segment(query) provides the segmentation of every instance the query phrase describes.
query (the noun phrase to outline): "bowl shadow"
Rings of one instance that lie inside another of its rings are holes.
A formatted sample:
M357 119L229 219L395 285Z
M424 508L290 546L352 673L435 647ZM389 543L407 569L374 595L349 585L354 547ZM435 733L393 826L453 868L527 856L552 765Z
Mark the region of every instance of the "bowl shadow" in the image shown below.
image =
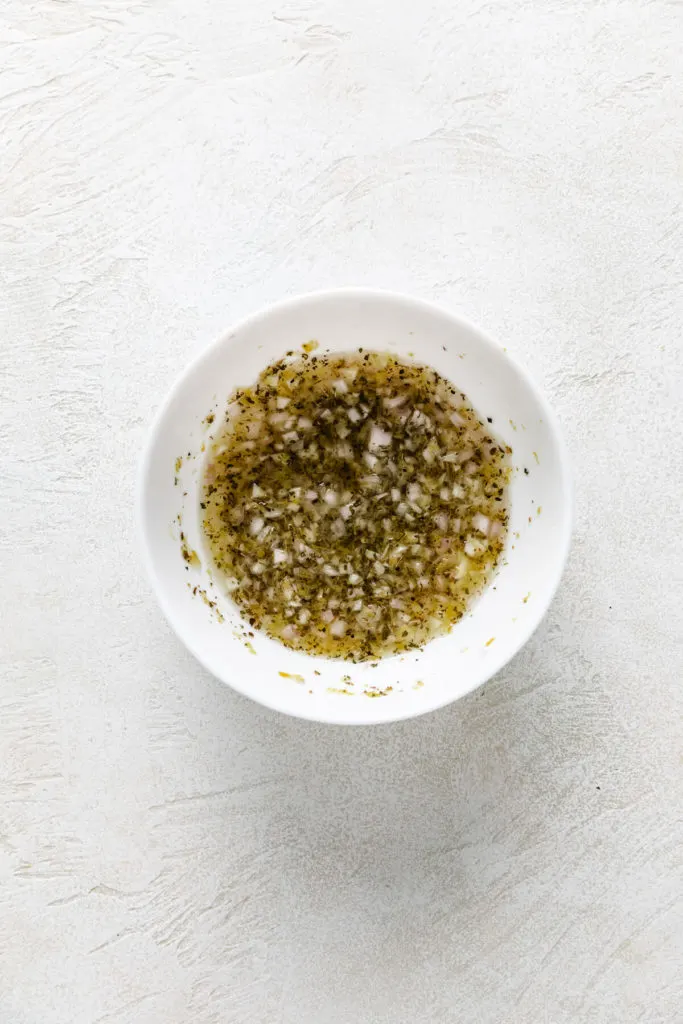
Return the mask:
M280 976L287 965L306 964L330 997L327 957L335 957L343 976L368 982L366 949L381 948L387 961L402 964L408 949L413 953L410 970L429 970L428 959L456 949L463 968L473 963L492 929L504 933L512 906L527 906L530 884L539 898L551 899L560 865L557 846L595 815L596 776L609 762L621 728L607 691L586 654L567 636L564 586L550 613L530 642L498 676L452 706L409 722L353 728L319 725L269 712L196 670L171 687L187 732L185 741L169 740L164 759L166 799L155 808L151 835L165 866L153 888L152 902L180 912L187 902L204 908L202 922L178 942L181 959L212 958L217 935L255 935L250 955L260 957L265 975ZM169 692L159 697L167 708ZM454 921L463 932L454 936Z

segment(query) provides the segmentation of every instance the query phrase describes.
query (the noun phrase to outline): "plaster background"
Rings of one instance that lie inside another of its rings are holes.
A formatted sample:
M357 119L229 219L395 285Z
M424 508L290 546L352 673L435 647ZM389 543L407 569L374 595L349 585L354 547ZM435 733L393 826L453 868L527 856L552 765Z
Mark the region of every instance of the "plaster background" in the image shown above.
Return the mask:
M0 347L0 540L2 676L0 682L0 1020L5 1024L565 1024L665 1024L683 1019L683 909L681 429L683 278L681 63L683 4L661 0L346 1L0 0ZM354 731L314 726L266 713L209 678L171 636L141 573L132 518L135 466L151 415L182 366L237 318L286 294L339 284L381 285L439 300L478 322L530 368L560 412L576 473L576 532L565 581L543 627L503 674L457 705L411 724Z

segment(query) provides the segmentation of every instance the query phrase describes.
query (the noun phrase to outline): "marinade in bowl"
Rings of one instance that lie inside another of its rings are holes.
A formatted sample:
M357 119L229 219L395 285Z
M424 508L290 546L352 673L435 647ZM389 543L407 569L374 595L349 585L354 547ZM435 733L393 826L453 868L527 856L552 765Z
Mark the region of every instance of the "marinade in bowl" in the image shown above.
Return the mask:
M487 424L479 419L465 395L435 370L382 352L360 350L338 354L291 353L265 369L253 386L234 391L225 420L206 459L201 500L201 522L216 577L251 625L293 649L321 656L366 662L413 649L450 630L490 580L505 545L508 516L506 494L510 449L497 441Z

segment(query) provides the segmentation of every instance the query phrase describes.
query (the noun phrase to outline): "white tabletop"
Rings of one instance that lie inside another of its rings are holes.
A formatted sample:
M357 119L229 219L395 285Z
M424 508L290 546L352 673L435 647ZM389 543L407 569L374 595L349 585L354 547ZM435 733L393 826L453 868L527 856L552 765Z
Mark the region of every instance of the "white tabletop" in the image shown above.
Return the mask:
M6 2L0 5L1 249L2 673L0 684L0 1019L3 1024L665 1024L682 1020L683 934L681 502L683 262L681 66L683 7L667 0L384 1L108 0ZM133 521L135 467L150 417L182 366L236 319L282 296L342 283L384 286L435 299L477 321L531 369L561 415L576 473L576 531L568 571L547 621L501 676L447 710L400 726L352 731L287 720L240 698L205 673L170 634L140 568Z

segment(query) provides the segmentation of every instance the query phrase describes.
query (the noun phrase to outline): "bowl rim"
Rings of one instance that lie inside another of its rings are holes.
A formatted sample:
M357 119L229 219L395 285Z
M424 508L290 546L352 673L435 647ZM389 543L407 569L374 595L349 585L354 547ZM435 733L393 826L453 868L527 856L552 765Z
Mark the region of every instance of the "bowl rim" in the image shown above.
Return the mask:
M574 517L574 491L569 454L557 414L532 376L520 362L470 319L438 303L388 289L349 285L300 293L277 301L243 317L202 349L178 374L151 421L138 466L135 497L135 510L137 541L148 580L163 614L177 638L211 676L243 696L266 708L298 719L332 725L380 725L417 718L453 703L479 688L504 669L532 637L545 617L555 597L565 571L571 545ZM349 717L344 714L341 701L339 716L311 709L311 713L287 708L269 699L267 691L260 695L227 672L219 677L209 666L195 643L182 629L158 577L147 538L145 510L146 487L156 441L167 413L189 377L239 333L277 314L314 301L319 302L338 298L372 299L408 305L427 314L437 314L451 321L454 328L468 331L498 357L509 363L530 389L543 412L543 417L557 446L561 480L564 493L565 527L558 544L559 556L557 572L544 602L538 606L534 617L501 659L468 687L452 696L447 694L422 707L391 710L391 703L372 701L373 707L380 704L390 713L382 717Z

